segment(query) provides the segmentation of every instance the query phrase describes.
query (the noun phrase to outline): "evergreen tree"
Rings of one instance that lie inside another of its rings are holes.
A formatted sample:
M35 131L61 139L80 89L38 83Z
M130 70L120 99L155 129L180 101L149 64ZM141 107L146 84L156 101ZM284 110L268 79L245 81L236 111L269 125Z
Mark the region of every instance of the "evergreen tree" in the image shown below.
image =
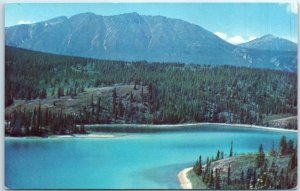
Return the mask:
M83 123L81 123L80 127L80 131L78 131L82 134L86 134L85 127Z
M216 160L218 160L220 159L220 151L219 150L217 151Z
M284 183L285 181L284 188L286 188L286 189L290 187L289 185L290 183L289 177L289 173L287 169L285 172L284 181L285 179Z
M273 156L277 155L276 154L276 152L274 146L274 140L272 140L272 146L270 151L270 155Z
M113 93L113 104L112 102L113 106L113 113L115 121L117 118L117 109L115 108L117 108L116 104L118 103L116 101L117 97L116 88L114 88Z
M197 160L193 167L193 171L198 175L199 163L199 161Z
M57 91L57 98L61 98L59 97L64 96L64 88L60 87L59 87Z
M199 159L199 166L198 175L201 176L202 174L202 159L200 154Z
M96 107L96 121L97 121L101 120L99 118L101 107L101 97L99 97L98 100Z
M229 156L230 157L234 156L233 155L233 141L231 141L230 151Z
M263 146L264 145L260 144L258 152L256 159L256 164L257 168L263 167L263 166L265 162L265 155L263 150Z
M222 156L220 156L222 160L223 158L224 160L224 152L222 150L220 155Z
M39 93L39 99L45 99L47 97L47 93L45 89L43 88Z
M231 168L230 164L229 164L227 172L227 185L230 185L231 183L231 177L230 179L231 175Z
M220 174L219 169L216 168L215 171L215 181L214 188L216 189L220 189L221 188L220 183L221 179L220 181Z
M210 164L209 159L207 156L206 164L204 172L204 175L202 177L203 182L207 183L210 177Z
M287 146L286 137L284 136L282 136L280 142L280 153L281 155L285 155L287 151Z
M256 177L256 172L254 169L252 176L251 175L250 185L250 189L256 189L257 178Z
M119 113L120 117L123 117L124 113L124 106L122 100L121 96L120 98L119 96L119 104L118 102L119 109Z
M213 187L215 182L214 180L213 171L212 169L210 172L209 180L208 181L208 185L209 187Z
M278 189L283 189L285 186L285 181L284 172L282 168L280 174L279 178L279 182L277 186Z
M92 93L90 105L92 108L94 105L94 100L93 95Z
M296 168L297 166L297 153L295 152L293 152L290 159L289 164L290 165L288 165L290 170L292 170Z
M244 183L244 171L242 170L241 172L240 181L243 186Z
M294 142L291 140L289 140L287 144L287 149L286 153L289 154L293 153L294 148L293 148L294 146Z
M275 161L273 160L270 167L269 171L272 173L275 173L277 170L277 168L275 164Z
M290 186L290 188L294 189L295 187L296 189L297 183L297 173L296 171L293 175L292 180Z

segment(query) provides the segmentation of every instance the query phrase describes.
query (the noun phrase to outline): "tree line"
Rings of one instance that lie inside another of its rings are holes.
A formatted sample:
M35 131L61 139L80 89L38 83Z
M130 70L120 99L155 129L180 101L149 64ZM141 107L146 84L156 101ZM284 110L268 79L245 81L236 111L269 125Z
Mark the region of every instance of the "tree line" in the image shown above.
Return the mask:
M17 110L10 114L6 114L5 118L10 120L5 122L5 135L16 136L43 136L45 137L49 135L64 135L78 133L82 134L86 134L83 119L84 117L82 112L79 116L75 114L71 115L64 114L61 110L59 113L52 112L47 108L43 110L41 109L41 105L40 105L32 111L28 111L25 109L21 110Z

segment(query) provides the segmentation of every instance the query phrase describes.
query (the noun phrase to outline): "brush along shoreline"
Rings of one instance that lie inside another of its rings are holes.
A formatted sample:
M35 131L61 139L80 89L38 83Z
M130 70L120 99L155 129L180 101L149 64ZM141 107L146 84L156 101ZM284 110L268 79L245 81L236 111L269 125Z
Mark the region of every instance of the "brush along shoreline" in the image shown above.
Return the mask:
M190 130L203 127L204 126L225 126L229 127L246 128L253 128L266 130L270 130L292 132L297 132L297 130L280 128L276 127L271 127L255 125L245 124L238 124L218 123L187 123L183 124L154 124L103 124L88 124L84 127L91 131L94 130L96 131L98 127L100 131L103 128L111 129L112 130L115 128L120 128L148 130L167 131L188 130Z

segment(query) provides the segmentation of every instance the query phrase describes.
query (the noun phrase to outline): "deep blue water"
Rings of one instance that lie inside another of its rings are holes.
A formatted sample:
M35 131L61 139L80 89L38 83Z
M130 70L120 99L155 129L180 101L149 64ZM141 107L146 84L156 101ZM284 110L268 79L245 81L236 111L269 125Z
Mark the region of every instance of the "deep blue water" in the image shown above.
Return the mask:
M238 154L252 152L257 152L259 144L262 143L266 152L271 148L273 139L276 147L281 136L284 135L297 141L297 134L292 132L286 132L256 129L209 126L201 128L197 131L184 132L137 134L127 134L124 136L113 138L92 139L82 138L73 138L47 139L43 138L35 139L5 139L5 183L6 187L14 189L78 189L151 188L179 188L177 177L178 172L184 168L192 166L201 153L204 162L207 157L215 156L217 150L222 150L227 156L229 152L231 139L233 142L233 151Z

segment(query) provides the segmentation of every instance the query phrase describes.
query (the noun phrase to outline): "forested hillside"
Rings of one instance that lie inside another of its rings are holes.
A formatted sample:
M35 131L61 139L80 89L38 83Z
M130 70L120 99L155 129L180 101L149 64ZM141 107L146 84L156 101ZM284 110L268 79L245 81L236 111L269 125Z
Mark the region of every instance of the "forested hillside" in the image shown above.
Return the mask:
M150 123L157 124L195 122L217 122L255 124L264 124L275 117L296 115L297 109L297 74L289 72L229 66L221 66L217 67L174 63L148 63L143 61L137 62L112 61L91 59L67 56L60 56L9 47L5 48L5 94L6 120L12 121L21 120L20 113L27 113L28 117L38 110L40 104L41 116L45 116L42 112L55 112L55 116L66 115L66 120L71 113L75 118L73 123ZM63 100L73 100L76 104L69 106ZM110 86L109 91L101 92ZM30 126L30 119L25 125Z
M188 177L192 181L193 189L213 189L236 190L274 189L295 189L297 185L297 145L293 140L289 140L284 136L282 136L278 144L278 149L274 145L274 141L272 147L267 153L263 148L263 144L260 144L257 153L245 154L241 154L237 156L232 156L232 146L228 157L224 157L224 153L218 150L216 157L212 157L210 160L208 157L204 168L203 161L200 155L193 168L189 173Z

